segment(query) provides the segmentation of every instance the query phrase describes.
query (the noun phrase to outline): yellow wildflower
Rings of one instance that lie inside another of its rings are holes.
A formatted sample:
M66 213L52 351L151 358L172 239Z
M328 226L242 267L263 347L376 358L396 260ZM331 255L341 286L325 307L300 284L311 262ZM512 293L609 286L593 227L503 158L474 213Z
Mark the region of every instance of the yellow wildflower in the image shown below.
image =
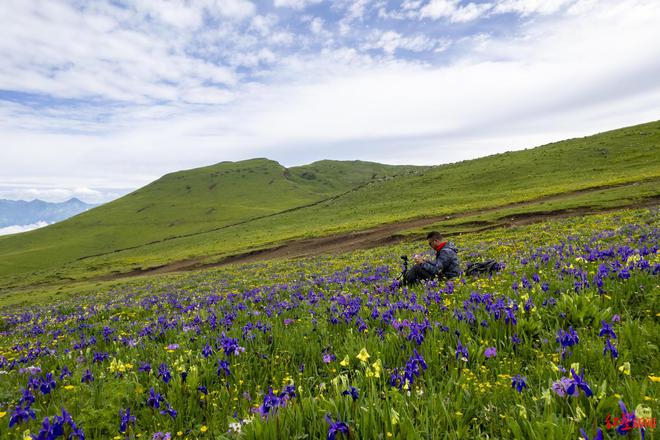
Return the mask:
M208 430L207 426L205 425L203 425L200 429L201 432L204 433Z
M350 363L349 357L347 354L342 361L340 363L341 366L344 367L348 367Z
M375 377L379 379L382 371L382 364L380 359L376 360L372 365L373 370L374 368L373 375Z
M360 361L365 362L370 358L370 356L366 350L366 348L362 348L362 349L358 355L356 356Z
M391 424L394 425L398 424L399 420L399 414L393 409L390 410L391 414Z

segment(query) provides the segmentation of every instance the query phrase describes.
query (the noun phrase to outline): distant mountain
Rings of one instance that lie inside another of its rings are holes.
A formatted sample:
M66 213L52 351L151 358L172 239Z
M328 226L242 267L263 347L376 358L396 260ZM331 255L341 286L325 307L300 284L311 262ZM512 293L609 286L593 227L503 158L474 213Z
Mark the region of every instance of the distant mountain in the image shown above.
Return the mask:
M86 203L76 198L72 198L66 202L56 203L47 202L37 199L30 201L0 199L0 228L11 226L31 225L41 222L54 223L71 217L92 208L96 205Z

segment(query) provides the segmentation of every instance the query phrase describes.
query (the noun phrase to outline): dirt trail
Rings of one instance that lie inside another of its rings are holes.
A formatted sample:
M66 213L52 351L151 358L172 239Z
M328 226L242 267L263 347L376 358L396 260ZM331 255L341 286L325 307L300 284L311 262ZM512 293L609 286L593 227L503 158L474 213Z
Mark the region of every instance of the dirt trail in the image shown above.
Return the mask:
M447 216L436 216L403 221L384 225L358 232L337 234L324 237L294 240L269 248L242 253L224 258L218 262L204 263L202 258L178 261L155 267L99 277L98 280L111 280L144 275L152 275L175 272L197 270L237 263L244 263L281 258L292 258L328 254L333 254L360 249L366 249L411 239L411 237L400 235L403 231L424 227L443 221L490 213L508 208L529 206L543 202L567 198L586 193L600 191L614 186L609 186L582 190L521 202L491 208L469 211ZM586 207L504 216L493 222L467 222L456 226L466 227L466 231L456 231L445 235L449 236L464 233L473 233L496 228L532 224L552 218L559 218L607 212L628 208L650 207L660 205L660 197L656 196L638 202L612 208L602 209ZM634 183L620 186L636 185Z

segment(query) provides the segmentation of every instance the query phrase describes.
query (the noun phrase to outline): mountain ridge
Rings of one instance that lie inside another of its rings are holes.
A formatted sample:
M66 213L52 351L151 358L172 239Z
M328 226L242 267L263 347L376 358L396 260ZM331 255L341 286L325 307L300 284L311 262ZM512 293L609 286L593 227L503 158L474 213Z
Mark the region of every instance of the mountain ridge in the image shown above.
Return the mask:
M0 228L12 226L20 226L34 224L41 221L42 222L52 223L64 220L90 209L98 205L86 203L72 196L69 200L62 202L49 202L38 199L26 200L18 200L0 199Z

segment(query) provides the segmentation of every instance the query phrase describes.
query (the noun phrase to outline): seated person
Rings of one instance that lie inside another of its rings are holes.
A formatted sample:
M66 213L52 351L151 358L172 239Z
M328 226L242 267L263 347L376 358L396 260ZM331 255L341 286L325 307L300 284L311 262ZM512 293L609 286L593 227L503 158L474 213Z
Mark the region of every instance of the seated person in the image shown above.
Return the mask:
M426 236L430 247L435 250L435 259L430 261L425 261L423 257L419 255L414 256L415 265L406 272L405 277L406 284L411 285L427 279L437 277L441 279L448 279L458 276L460 272L460 265L457 253L459 251L452 242L444 241L442 235L436 231L432 231Z

